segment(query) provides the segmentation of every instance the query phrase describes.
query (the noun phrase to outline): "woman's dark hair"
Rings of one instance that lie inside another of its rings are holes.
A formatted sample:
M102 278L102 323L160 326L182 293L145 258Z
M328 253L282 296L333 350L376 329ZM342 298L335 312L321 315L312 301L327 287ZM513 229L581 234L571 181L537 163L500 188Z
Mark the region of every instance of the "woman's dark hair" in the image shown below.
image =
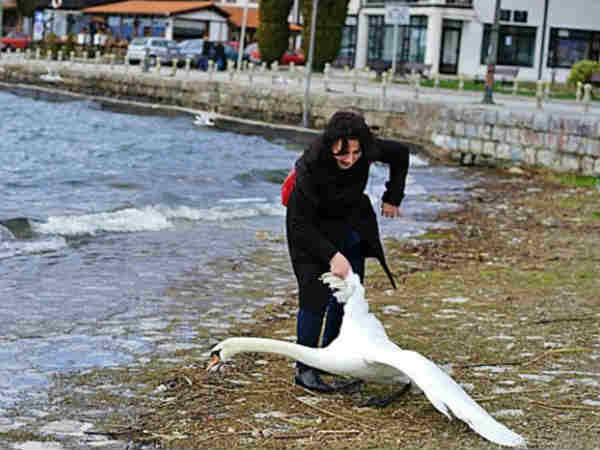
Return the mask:
M342 141L341 153L348 152L348 140L355 139L359 141L363 156L368 156L370 153L370 149L373 144L373 136L362 115L351 111L337 111L331 118L328 123L323 135L323 147L328 150L327 156L330 157L330 151L334 143L341 139Z

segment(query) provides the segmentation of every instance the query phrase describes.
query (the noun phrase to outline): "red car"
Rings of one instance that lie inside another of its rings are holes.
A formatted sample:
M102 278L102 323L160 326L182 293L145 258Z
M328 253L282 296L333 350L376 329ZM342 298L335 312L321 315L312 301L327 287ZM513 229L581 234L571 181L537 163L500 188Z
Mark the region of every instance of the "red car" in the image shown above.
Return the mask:
M305 58L303 53L301 49L298 49L294 51L286 51L281 59L281 65L289 65L292 61L296 65L303 65L305 62Z
M29 36L21 32L16 32L14 31L7 34L7 36L0 38L1 48L3 49L10 50L19 48L20 49L25 49L29 44L31 40Z
M305 58L302 49L297 49L293 51L287 50L281 58L280 63L282 65L289 65L292 61L296 65L303 65L305 62ZM248 56L250 61L254 63L260 63L261 61L260 51L257 43L252 43L247 46L244 50L244 54Z

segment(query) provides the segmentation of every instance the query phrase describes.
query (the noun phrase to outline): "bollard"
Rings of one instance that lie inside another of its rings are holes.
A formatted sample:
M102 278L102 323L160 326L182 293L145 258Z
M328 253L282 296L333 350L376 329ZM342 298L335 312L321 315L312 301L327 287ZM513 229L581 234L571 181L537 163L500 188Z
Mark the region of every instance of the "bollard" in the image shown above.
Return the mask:
M171 72L169 76L175 77L176 75L177 70L179 62L178 58L174 58L172 61L172 68Z
M248 79L250 84L254 83L253 82L254 70L255 67L253 63L249 63L248 68L248 72L247 70L248 75Z
M550 99L551 95L551 86L549 82L546 82L544 85L544 97L545 101L548 101Z
M459 91L464 91L464 77L461 73L459 76Z
M190 73L191 63L191 57L187 56L185 60L185 65L186 77L189 77Z
M215 64L213 60L209 60L208 63L208 67L207 71L208 73L209 81L212 81L214 72Z
M234 80L236 70L235 69L235 62L231 60L227 60L226 67L226 69L229 75L229 80L232 81Z
M146 73L149 72L150 68L150 62L149 58L148 49L145 49L145 52L142 61L142 72Z
M329 91L330 73L330 64L328 63L326 63L324 69L323 75L323 79L325 91Z
M75 51L71 51L70 54L70 58L71 62L74 62L75 60Z
M352 72L352 85L353 93L356 93L357 91L358 81L358 77L359 73L357 69L353 67Z
M35 58L36 60L40 60L41 58L41 51L39 47L37 48L36 49L35 54Z
M304 69L299 72L298 80L298 84L301 85L303 84L304 80L308 73L309 67L308 69L308 65L304 67Z
M437 71L434 75L434 88L437 90L439 90L440 86L440 75Z
M583 84L580 80L578 83L577 81L576 98L576 102L581 102L583 93Z
M518 93L519 88L519 84L518 80L515 79L513 82L512 92L513 93L511 94L516 96Z
M539 80L538 82L537 80L536 99L537 109L542 109L543 99L543 82Z
M421 76L420 73L417 73L414 78L415 84L414 82L415 95L415 99L418 100L419 96L420 84L420 80Z
M383 108L385 104L386 94L387 96L387 90L388 74L387 72L383 72L381 78L382 79L381 84L381 108Z
M267 64L266 62L262 62L260 70L261 72L265 72L267 68Z
M589 112L591 101L592 85L588 83L584 85L584 96L583 100L584 104L584 112Z

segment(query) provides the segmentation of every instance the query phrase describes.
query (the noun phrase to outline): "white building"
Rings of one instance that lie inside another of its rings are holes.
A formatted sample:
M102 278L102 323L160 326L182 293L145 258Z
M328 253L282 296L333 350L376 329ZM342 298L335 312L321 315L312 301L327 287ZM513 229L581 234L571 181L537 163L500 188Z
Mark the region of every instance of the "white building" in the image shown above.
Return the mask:
M344 62L363 67L381 60L391 62L393 49L393 26L385 24L386 5L399 5L409 7L410 23L399 27L396 61L420 62L431 65L431 72L452 75L483 76L486 70L486 57L491 25L494 21L496 0L412 0L406 1L364 0L351 0L345 30L341 55ZM582 59L600 59L600 0L499 0L501 5L498 65L519 68L518 78L522 80L550 80L553 76L558 81L565 80L573 63Z

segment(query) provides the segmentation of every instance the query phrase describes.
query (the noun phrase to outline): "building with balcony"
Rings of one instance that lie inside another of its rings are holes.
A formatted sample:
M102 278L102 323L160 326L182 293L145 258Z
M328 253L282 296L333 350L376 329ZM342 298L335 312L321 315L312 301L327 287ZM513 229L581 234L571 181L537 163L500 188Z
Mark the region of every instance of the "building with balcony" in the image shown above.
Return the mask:
M368 66L377 61L391 62L394 46L394 26L387 24L385 18L386 6L395 5L407 6L409 13L409 23L398 27L396 47L396 61L424 63L431 66L431 72L450 75L484 76L487 66L487 54L494 17L496 0L414 0L401 2L380 0L351 0L340 57L346 63L360 67ZM497 0L501 2L498 52L498 65L519 68L518 78L522 80L565 80L573 63L582 59L600 59L600 3L596 0L572 0L568 2L553 0Z

